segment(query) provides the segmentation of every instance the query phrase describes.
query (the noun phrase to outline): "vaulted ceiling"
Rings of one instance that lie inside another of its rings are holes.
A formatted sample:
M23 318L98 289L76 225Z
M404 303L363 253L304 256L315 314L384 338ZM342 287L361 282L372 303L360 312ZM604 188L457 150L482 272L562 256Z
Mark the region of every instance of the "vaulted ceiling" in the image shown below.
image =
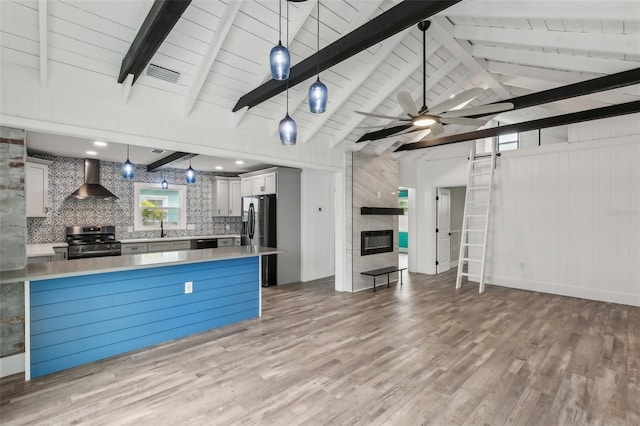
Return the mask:
M432 24L427 33L427 105L437 104L464 90L482 86L486 91L469 105L479 105L640 67L640 1L535 0L464 0L431 18ZM285 94L280 94L255 107L231 112L238 99L270 78L267 55L278 39L278 0L193 0L150 62L154 65L180 73L176 83L143 74L132 87L130 79L123 84L123 103L133 96L138 85L181 97L181 113L187 117L199 109L215 110L220 121L233 128L247 127L268 129L275 141L278 121L285 115ZM121 63L154 1L150 0L84 0L72 1L4 0L0 2L0 57L3 61L38 70L44 85L50 73L91 73L117 80ZM298 123L298 144L323 144L334 150L357 150L369 144L355 143L369 128L386 122L353 113L357 110L395 116L402 112L395 98L398 91L409 91L417 101L422 95L422 42L420 30L413 26L320 73L330 92L326 114L310 114L305 95L314 78L289 90L289 113ZM321 0L320 47L326 46L401 2L397 0ZM640 100L640 85L636 85L502 114L495 118L502 123L513 123L621 103ZM288 32L293 65L316 53L316 1L288 2L290 20ZM424 137L423 131L369 143L378 154ZM467 127L448 126L447 134L474 129Z

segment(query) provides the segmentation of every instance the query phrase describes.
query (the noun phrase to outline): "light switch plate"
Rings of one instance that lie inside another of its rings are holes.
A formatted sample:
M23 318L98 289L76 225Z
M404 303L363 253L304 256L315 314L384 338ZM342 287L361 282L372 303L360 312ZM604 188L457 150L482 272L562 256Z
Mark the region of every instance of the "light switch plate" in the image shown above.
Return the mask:
M128 233L132 233L134 232L134 228L130 226L128 228L127 226L127 231Z

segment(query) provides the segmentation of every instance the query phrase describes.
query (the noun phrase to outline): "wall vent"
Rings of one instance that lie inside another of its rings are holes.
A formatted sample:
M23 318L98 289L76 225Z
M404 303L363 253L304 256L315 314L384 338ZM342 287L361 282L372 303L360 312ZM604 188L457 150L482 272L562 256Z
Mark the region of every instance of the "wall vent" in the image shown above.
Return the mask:
M175 84L176 84L179 78L180 73L154 64L149 64L146 75L156 78Z

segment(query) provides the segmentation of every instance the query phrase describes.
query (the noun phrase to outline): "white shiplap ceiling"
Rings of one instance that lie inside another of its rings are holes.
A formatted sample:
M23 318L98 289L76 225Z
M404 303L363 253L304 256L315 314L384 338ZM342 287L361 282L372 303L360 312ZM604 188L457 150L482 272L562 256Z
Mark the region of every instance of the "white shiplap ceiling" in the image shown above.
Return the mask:
M469 105L473 106L640 67L640 1L532 0L464 0L434 17L427 33L427 104L433 105L474 86L488 89ZM251 109L230 113L239 98L269 78L268 52L278 39L278 0L194 0L150 62L181 73L176 85L143 74L131 88L122 91L125 103L140 84L160 93L179 95L185 117L199 110L223 111L228 127L272 128L273 136L286 108L283 93ZM121 63L152 4L153 0L79 0L75 1L1 0L0 5L0 60L38 70L44 82L48 73L93 73L117 80ZM385 121L354 114L354 109L398 116L401 112L395 97L400 90L410 91L417 101L422 95L422 43L420 31L414 26L321 73L321 79L329 87L330 98L326 113L319 116L309 113L305 93L314 78L289 90L289 113L298 122L299 143L325 144L329 149L358 150L367 145L354 142L368 130L363 127L381 124ZM397 4L399 0L321 0L320 46L325 46ZM499 115L500 122L515 122L640 99L640 86L630 87ZM316 1L289 2L289 44L293 65L314 54L316 43ZM399 143L418 140L423 134L415 133L370 144L379 153L396 148ZM448 132L473 130L466 128L451 128Z

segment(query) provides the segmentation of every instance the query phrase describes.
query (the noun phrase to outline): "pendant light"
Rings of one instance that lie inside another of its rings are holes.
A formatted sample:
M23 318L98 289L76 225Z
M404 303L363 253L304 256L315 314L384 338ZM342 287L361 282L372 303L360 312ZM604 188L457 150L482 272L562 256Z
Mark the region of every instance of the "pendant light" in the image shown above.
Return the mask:
M328 98L328 90L325 84L320 81L319 74L319 45L320 37L319 39L320 21L319 17L320 11L320 1L318 0L317 5L318 9L317 14L317 52L316 56L317 62L317 80L309 88L308 99L310 110L313 113L319 114L325 112Z
M121 170L122 177L127 180L131 180L134 178L135 174L135 166L129 159L129 145L127 145L127 157L126 162L122 163Z
M282 0L279 0L279 43L270 50L270 65L272 77L273 79L282 81L288 79L290 70L290 54L288 49L282 45L281 38L281 21L282 17L281 8L281 4ZM288 24L288 2L287 4L287 26Z
M192 184L196 182L196 174L195 170L191 167L191 157L190 160L189 167L185 172L185 180L187 184Z
M288 111L288 92L289 86L287 80L286 87L286 116L280 121L279 126L279 133L281 144L284 146L292 146L296 144L297 134L297 125L295 121L289 116ZM289 33L289 28L288 24L289 18L289 12L288 1L287 4L287 43L288 45Z
M161 184L162 189L166 190L167 189L169 188L169 184L163 176L163 180Z

